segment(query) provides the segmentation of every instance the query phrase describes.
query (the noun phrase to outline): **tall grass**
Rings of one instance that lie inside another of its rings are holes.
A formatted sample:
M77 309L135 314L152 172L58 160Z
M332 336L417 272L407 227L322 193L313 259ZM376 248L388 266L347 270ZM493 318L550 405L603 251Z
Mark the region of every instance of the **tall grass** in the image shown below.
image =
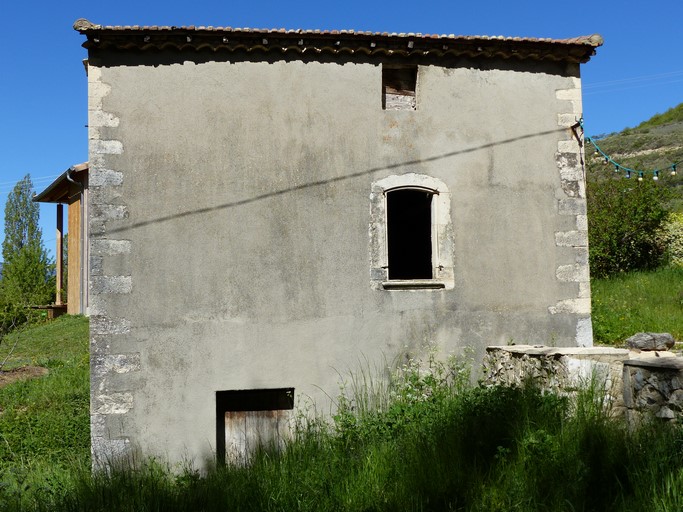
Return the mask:
M619 344L637 332L669 332L677 339L683 341L683 267L665 267L649 272L632 272L605 279L596 279L591 282L592 292L592 313L595 343Z
M299 421L292 441L281 451L263 446L246 466L218 466L202 474L190 466L179 472L159 460L126 460L107 472L91 473L88 449L87 361L84 347L62 360L48 346L44 363L52 363L50 376L0 389L0 510L75 511L383 511L406 510L516 511L664 511L683 510L683 429L677 425L646 424L630 432L622 420L609 415L600 396L587 388L575 402L534 388L485 387L469 385L467 366L456 360L407 361L383 386L371 371L361 371L349 379L338 402L338 411L331 420ZM72 329L76 338L84 320L75 319L53 324L58 329Z
M653 424L629 432L622 420L614 419L589 389L573 404L567 398L541 392L533 387L518 388L465 386L461 366L431 364L431 371L411 364L383 390L385 407L374 411L357 406L370 402L365 390L354 388L361 396L349 395L339 402L341 409L330 424L319 421L300 423L294 438L282 452L264 447L254 454L248 466L217 467L203 476L189 467L178 475L159 461L129 462L106 473L78 471L70 476L70 491L38 504L37 510L94 511L232 511L384 511L409 510L518 511L601 511L680 510L683 487L683 429Z

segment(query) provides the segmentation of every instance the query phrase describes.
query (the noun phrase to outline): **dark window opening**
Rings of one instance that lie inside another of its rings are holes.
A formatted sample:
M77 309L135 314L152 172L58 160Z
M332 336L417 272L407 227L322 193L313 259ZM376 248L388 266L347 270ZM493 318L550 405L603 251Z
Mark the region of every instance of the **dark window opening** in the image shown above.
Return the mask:
M422 190L406 189L392 191L387 193L387 232L388 254L388 276L390 280L432 279L432 222L431 217L432 193Z
M216 391L216 431L217 461L222 464L226 461L237 462L249 461L249 455L261 445L273 445L281 448L283 440L288 436L289 413L294 407L294 388L281 388L277 389L265 389Z
M382 108L385 110L416 110L416 94L417 66L397 67L382 66Z

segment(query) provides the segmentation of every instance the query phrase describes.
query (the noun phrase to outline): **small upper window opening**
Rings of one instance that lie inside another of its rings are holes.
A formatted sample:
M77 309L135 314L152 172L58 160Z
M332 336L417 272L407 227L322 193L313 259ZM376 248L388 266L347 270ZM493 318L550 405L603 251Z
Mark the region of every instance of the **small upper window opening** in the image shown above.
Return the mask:
M417 189L400 189L387 192L387 233L388 255L388 276L390 280L400 280L433 279L432 250L432 202L433 192Z
M416 96L417 66L407 66L395 67L384 65L382 67L382 108L385 110L416 110Z

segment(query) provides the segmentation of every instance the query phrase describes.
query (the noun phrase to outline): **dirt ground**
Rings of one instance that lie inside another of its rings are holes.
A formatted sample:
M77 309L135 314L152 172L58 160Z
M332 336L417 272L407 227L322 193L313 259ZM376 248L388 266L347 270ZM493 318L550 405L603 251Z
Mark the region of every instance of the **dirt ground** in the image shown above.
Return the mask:
M48 372L48 368L33 366L25 366L0 372L0 387L19 381L38 377L46 375Z

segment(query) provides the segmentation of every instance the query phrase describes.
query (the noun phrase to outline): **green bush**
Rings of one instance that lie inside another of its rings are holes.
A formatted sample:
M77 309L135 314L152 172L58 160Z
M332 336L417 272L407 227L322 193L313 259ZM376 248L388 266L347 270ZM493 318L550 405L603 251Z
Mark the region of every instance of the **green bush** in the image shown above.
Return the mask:
M652 269L658 267L665 259L665 249L657 235L659 229L667 215L666 202L670 195L670 191L651 180L640 182L635 179L626 179L605 177L599 178L594 177L588 181L588 219L591 275L599 278L630 271Z
M663 224L659 233L659 237L662 244L666 249L670 264L679 267L683 267L683 213L671 213Z

